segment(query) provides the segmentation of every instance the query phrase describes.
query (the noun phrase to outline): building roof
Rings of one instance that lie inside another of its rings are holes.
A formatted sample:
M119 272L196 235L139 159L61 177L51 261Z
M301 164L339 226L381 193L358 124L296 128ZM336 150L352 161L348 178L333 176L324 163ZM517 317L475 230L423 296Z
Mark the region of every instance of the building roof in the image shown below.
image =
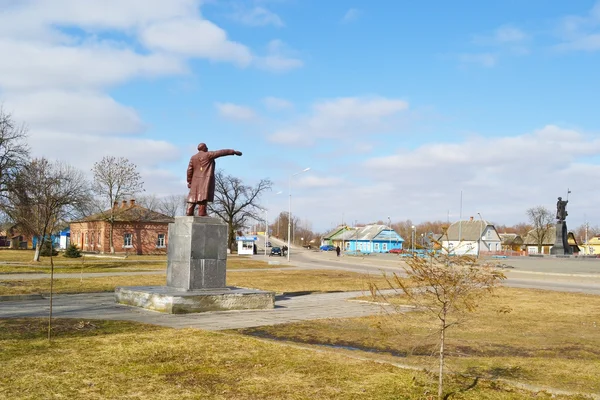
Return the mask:
M546 234L545 235L541 244L544 245L554 245L555 241L556 229L554 225L549 226ZM524 244L529 245L538 245L537 233L535 229L531 229L533 230L528 231L527 235L523 238Z
M347 229L351 229L344 225L338 225L337 227L323 235L323 239L327 240L333 238L342 231Z
M523 244L523 239L520 235L513 233L501 233L503 234L499 234L501 241L503 245L519 245Z
M495 230L494 226L486 221L478 220L467 220L465 221L461 221L455 222L448 227L446 234L442 234L440 240L457 241L461 240L468 241L476 241L480 239L482 234L487 227L491 227Z
M377 239L385 240L389 240L388 235L384 238L377 238L382 232L387 231L393 235L392 240L397 241L405 241L394 230L389 227L385 225L375 225L367 225L363 227L359 227L352 229L339 232L339 234L331 238L335 240L354 241L369 241Z
M114 206L114 222L136 222L159 223L170 223L174 222L174 218L168 216L148 209L138 205L133 201L128 202L123 201L122 206ZM83 222L106 221L111 217L111 209L108 209L73 222Z

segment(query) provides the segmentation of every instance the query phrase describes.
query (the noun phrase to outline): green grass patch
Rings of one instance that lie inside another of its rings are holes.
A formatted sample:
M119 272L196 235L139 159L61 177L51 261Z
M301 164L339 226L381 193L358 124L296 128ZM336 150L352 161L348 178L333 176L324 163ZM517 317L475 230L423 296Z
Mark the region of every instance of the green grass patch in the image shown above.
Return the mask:
M600 296L535 290L501 288L497 295L484 301L465 323L449 330L446 345L450 356L447 360L449 371L491 379L509 379L525 383L585 393L600 393ZM360 318L319 320L241 330L245 333L305 343L344 346L362 350L379 352L380 357L419 367L435 368L437 361L438 336L436 322L422 312L414 311L402 314L386 314ZM404 303L401 297L399 303Z
M332 351L320 352L286 346L239 335L188 329L177 330L125 322L55 320L55 338L49 343L45 338L46 320L21 319L17 320L0 320L0 397L14 400L50 398L81 399L234 399L378 399L428 399L435 391L435 376L419 371L408 371L384 364L350 358ZM483 381L473 388L452 398L505 400L531 398L542 399L551 397L544 393L533 394L500 383ZM470 381L451 377L448 389L456 390L469 385Z

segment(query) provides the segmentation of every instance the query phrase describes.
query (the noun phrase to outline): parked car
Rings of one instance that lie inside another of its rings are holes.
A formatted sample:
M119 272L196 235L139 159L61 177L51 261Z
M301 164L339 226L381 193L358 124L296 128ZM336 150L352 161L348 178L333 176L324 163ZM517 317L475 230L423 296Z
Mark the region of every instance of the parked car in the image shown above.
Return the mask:
M320 245L320 250L325 251L335 251L336 249L336 247L332 245L322 245L321 247Z
M404 252L404 250L403 249L395 248L394 249L390 249L389 252L390 253L396 254L400 254Z
M282 251L280 247L272 247L269 256L278 255L278 256L282 256Z

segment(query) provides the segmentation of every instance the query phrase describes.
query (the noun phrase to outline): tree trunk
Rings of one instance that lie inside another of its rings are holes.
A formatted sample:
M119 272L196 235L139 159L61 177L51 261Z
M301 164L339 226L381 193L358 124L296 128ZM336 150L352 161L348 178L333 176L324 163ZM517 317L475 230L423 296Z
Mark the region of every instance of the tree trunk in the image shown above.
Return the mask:
M443 375L444 371L445 339L445 328L446 330L445 322L445 318L442 322L441 327L440 344L439 367L438 392L438 399L442 399L443 393Z
M112 217L110 222L109 237L109 243L110 253L113 254L115 253L114 243L113 240L114 222L113 218Z
M41 249L43 245L44 237L46 235L41 235L43 236L38 236L38 239L34 255L33 261L38 262L40 261L40 255Z
M232 253L235 249L235 233L233 228L233 224L231 222L227 225L229 226L228 243L228 247Z

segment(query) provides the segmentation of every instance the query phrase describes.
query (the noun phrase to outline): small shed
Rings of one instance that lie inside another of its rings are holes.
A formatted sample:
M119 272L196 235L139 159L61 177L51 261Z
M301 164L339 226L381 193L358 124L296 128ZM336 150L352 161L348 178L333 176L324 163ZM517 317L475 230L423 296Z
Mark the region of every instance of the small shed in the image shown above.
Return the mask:
M236 240L238 244L238 255L253 255L255 248L255 243L257 240L257 236L237 236Z

